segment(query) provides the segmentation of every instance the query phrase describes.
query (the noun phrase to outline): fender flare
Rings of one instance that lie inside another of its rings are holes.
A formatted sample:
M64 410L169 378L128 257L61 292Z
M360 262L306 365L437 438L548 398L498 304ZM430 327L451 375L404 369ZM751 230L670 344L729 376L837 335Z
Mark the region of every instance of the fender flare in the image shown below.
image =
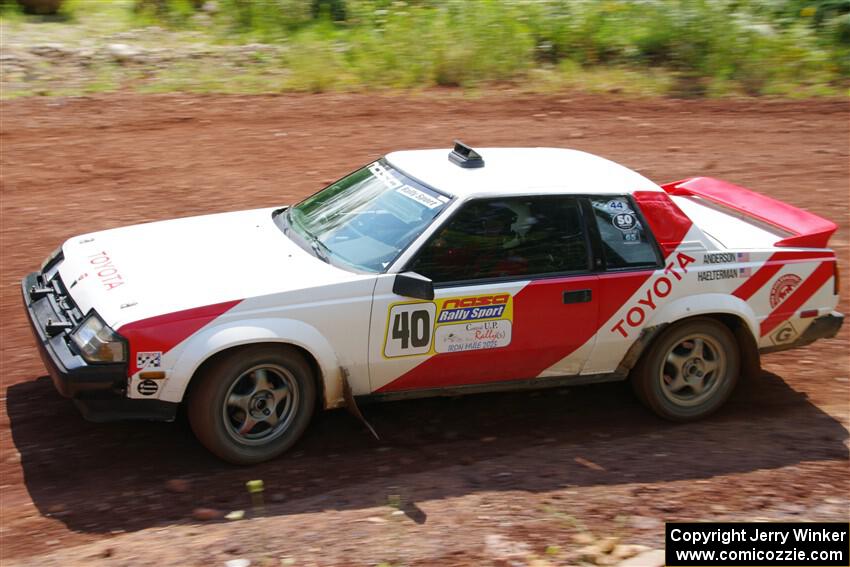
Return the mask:
M663 328L682 320L697 316L711 316L724 315L733 316L744 322L733 329L733 333L741 349L743 374L757 376L761 370L757 339L759 332L758 318L752 308L744 301L732 295L720 293L707 293L694 296L683 297L666 304L658 310L644 328L647 336L642 335L620 364L619 371L626 373L632 368L646 347Z
M312 356L318 365L319 373L318 379L323 391L325 408L337 407L344 404L342 371L335 352L328 341L316 328L300 320L276 318L258 318L228 322L205 328L189 339L182 347L178 360L168 372L169 377L164 386L160 399L177 402L182 400L193 376L202 364L216 354L233 347L259 343L278 343L292 345L303 349Z
M755 313L746 302L730 294L718 293L706 293L697 295L691 295L679 298L664 305L656 311L647 323L645 327L651 327L669 323L674 323L683 319L701 315L710 315L723 314L736 316L742 320L753 337L759 337L759 324Z

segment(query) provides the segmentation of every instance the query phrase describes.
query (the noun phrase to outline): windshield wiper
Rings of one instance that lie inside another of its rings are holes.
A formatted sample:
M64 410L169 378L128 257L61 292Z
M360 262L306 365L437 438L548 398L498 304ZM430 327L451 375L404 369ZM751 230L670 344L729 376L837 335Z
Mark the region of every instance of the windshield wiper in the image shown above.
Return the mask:
M284 222L284 234L287 235L292 225L291 216L291 208L288 208L284 211L285 213L283 218Z
M329 254L330 250L325 243L320 240L305 228L301 226L300 230L296 228L293 232L298 235L300 240L310 244L310 248L318 259L329 265L331 262ZM271 213L279 216L283 216L281 229L284 235L288 235L290 230L296 227L292 217L292 207L288 207L284 209L279 209Z
M330 264L330 260L328 254L329 250L328 247L317 238L313 236L308 234L308 235L311 240L311 246L314 252L318 258L329 264Z
M310 243L311 248L317 258L331 265L330 256L330 249L314 235L311 233L302 225L298 231L297 228L294 232ZM291 213L292 207L286 209L283 217L284 223L283 232L286 235L290 229L294 227L293 219ZM281 209L280 213L284 213Z
M330 249L315 236L311 233L302 227L303 233L304 235L310 243L312 249L317 258L329 264L330 264L329 254Z

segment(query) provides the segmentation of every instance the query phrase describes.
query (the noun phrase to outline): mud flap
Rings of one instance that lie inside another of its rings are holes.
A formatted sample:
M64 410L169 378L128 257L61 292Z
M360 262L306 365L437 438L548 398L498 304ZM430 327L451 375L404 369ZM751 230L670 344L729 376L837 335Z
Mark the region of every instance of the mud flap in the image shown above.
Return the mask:
M750 376L757 377L761 374L760 354L757 342L745 324L738 324L734 330L734 335L739 345L741 361L740 374L739 378L745 378Z
M341 371L343 378L343 394L346 408L351 414L365 425L375 438L376 440L380 441L378 434L369 422L365 418L359 409L354 398L348 379L348 372L344 367Z
M615 371L615 375L619 375L624 378L628 376L633 367L637 364L641 356L645 350L652 342L669 324L663 323L655 326L643 329L638 337L634 342L626 353Z

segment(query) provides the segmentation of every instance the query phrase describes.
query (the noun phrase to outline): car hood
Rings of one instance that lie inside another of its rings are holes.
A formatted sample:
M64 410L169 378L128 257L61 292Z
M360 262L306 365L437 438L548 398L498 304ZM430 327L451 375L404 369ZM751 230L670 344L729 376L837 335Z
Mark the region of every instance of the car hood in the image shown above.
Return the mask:
M64 257L59 272L74 301L84 314L93 308L114 329L133 321L208 305L341 282L363 277L327 264L296 244L275 225L272 216L272 208L177 219L125 227L77 236L65 242L62 248Z

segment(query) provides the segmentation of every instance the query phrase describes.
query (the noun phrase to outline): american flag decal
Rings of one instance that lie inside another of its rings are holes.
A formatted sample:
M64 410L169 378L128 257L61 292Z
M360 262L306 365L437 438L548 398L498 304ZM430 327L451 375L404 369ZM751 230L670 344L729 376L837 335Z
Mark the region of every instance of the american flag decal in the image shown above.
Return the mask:
M745 253L736 253L737 262L742 263L746 262L750 262L750 254L745 252ZM744 268L739 268L739 277L748 277L752 275L752 268L748 267Z
M136 365L138 369L153 368L159 368L161 365L161 360L162 352L157 351L155 352L138 352L136 358L137 360Z

